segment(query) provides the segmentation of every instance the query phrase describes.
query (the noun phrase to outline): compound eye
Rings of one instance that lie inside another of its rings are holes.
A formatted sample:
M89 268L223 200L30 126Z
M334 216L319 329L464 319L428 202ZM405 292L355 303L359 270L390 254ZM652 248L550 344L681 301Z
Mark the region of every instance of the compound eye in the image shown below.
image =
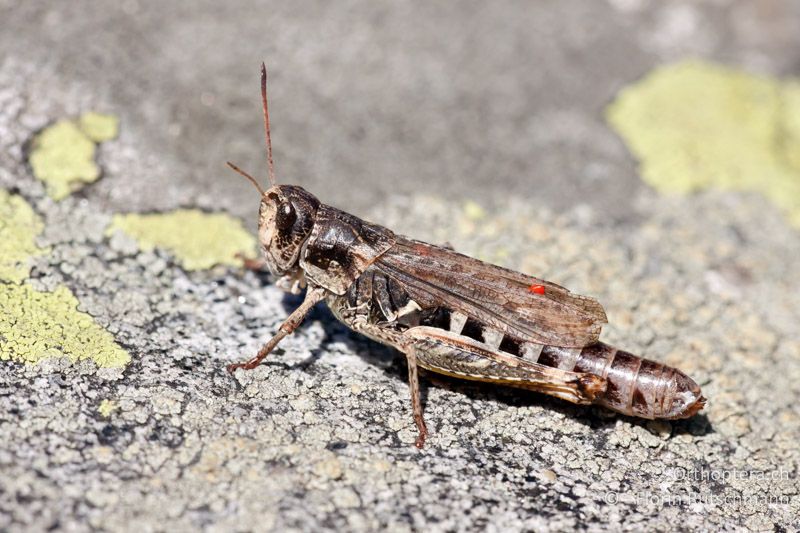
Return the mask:
M285 202L278 207L275 222L278 229L283 231L290 229L294 224L297 218L295 210L293 206L290 202Z

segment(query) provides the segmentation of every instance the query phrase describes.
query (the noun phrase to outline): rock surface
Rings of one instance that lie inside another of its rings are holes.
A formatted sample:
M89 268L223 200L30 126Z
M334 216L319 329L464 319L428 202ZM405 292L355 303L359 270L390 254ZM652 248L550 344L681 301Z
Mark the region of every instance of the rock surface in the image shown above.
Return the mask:
M108 332L131 359L127 366L104 365L90 358L49 358L33 365L12 359L0 362L0 530L392 530L443 530L706 529L798 529L800 441L800 295L796 272L800 238L775 206L755 192L708 191L689 197L661 197L637 181L631 156L602 120L602 103L654 63L691 52L717 56L730 49L735 59L781 75L793 59L767 59L796 15L747 19L748 2L669 8L646 2L614 0L601 8L570 5L544 10L556 36L544 68L556 79L530 78L526 89L505 78L487 88L491 99L510 89L509 109L493 110L483 125L469 92L451 100L437 65L456 54L419 40L392 63L393 73L407 73L409 57L429 78L412 76L394 96L411 95L423 80L439 119L458 106L456 122L442 119L443 131L395 120L404 107L393 101L385 126L351 113L359 98L344 104L339 77L326 89L316 75L334 72L320 43L292 55L317 89L299 89L307 107L274 108L284 125L280 176L315 175L302 183L328 201L368 190L365 200L352 200L359 214L409 235L547 278L602 301L610 316L602 340L683 369L700 383L709 402L701 415L685 422L647 422L571 405L538 395L424 376L423 393L431 436L425 449L417 451L403 356L351 332L320 306L262 367L230 377L223 366L255 352L300 300L283 294L264 277L229 266L186 271L179 258L164 249L140 250L133 239L106 232L114 214L194 206L229 210L254 228L256 209L251 191L220 171L201 171L205 156L187 156L188 149L218 156L207 131L178 130L172 145L151 130L167 111L141 93L113 94L118 78L78 79L92 69L92 56L76 59L74 72L64 67L88 23L109 20L119 33L99 33L97 40L107 44L153 21L155 15L136 1L119 4L142 20L127 22L109 8L86 10L86 20L65 20L65 14L38 1L5 10L2 25L41 22L67 43L51 62L34 63L42 49L15 44L0 64L0 187L27 201L43 223L26 281L1 280L42 292L70 290L80 314ZM120 113L120 137L97 146L100 180L57 202L49 198L28 164L29 143L45 126L90 110ZM579 74L559 52L593 49L599 61L637 44L628 67L584 68L602 80L603 96L593 100L583 88L565 96L576 108L558 113L557 93ZM168 12L173 46L211 25L219 32L246 17L245 35L261 31L248 9L218 19L210 5L200 4L191 14ZM174 64L186 51L174 46L142 66L146 72L170 73L186 95L199 76L229 69L220 50L182 71ZM236 59L247 85L241 110L226 115L224 128L247 122L247 135L229 155L258 150L257 82L252 75L253 52ZM522 145L507 144L522 95L547 93L542 131L530 138L549 176ZM397 47L363 28L399 29L376 7L340 49L344 72L357 73L356 59L376 42ZM465 183L422 194L438 172L453 179L470 171L479 146L491 158L510 157L501 174L518 176L512 185L487 183L492 168L479 165ZM409 177L418 194L386 194L368 186L376 159L380 176ZM227 83L199 96L211 115L167 121L208 126L221 111L207 102L227 98ZM267 51L288 51L296 40L284 28ZM497 6L499 19L463 14L499 26L517 6ZM730 19L698 31L722 4ZM446 142L461 130L485 132L485 138ZM367 110L380 108L379 90L369 85ZM291 13L278 12L267 29L292 20ZM138 94L145 117L134 120L133 94ZM373 84L382 70L370 60L365 68ZM528 44L522 21L509 35ZM344 10L332 15L333 31L340 32ZM314 188L333 167L336 181ZM497 49L492 53L511 62L515 51ZM306 117L321 138L307 138ZM412 30L429 38L436 32L426 26ZM171 86L154 77L157 95ZM587 198L587 192L603 189L602 201ZM303 150L322 147L301 164ZM492 202L515 191L500 208ZM316 5L312 22L326 18ZM313 109L329 101L336 111ZM772 33L776 44L757 38Z

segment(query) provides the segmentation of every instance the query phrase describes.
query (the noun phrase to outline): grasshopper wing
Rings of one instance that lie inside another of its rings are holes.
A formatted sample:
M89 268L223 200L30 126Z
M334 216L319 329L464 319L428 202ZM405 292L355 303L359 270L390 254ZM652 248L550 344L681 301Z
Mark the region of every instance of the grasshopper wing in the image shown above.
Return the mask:
M603 324L607 322L606 315L602 307L595 299L573 294L561 286L469 257L449 249L398 236L397 243L376 260L375 265L404 287L411 298L424 308L445 307L474 318L502 332L523 340L540 344L567 347L581 347L597 341Z

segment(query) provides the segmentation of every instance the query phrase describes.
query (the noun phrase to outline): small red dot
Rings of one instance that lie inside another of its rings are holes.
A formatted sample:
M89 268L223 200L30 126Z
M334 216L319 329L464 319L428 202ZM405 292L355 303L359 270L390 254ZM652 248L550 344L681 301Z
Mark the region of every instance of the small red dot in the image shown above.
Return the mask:
M545 292L545 287L542 285L537 284L533 284L528 287L529 292L537 294L544 294Z

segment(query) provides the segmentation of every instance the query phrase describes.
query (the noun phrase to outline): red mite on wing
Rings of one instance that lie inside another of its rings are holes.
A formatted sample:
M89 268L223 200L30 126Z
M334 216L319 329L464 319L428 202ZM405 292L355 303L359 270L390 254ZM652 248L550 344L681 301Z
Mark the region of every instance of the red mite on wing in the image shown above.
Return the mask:
M679 370L620 350L599 341L600 329L607 319L601 304L591 297L576 295L559 285L462 255L447 246L438 246L405 237L325 204L299 186L277 184L273 166L266 86L266 67L262 64L261 88L270 188L265 191L254 178L229 162L230 167L250 180L260 192L259 237L265 255L260 264L279 277L277 285L296 294L308 286L304 300L256 355L246 362L229 365L228 371L254 368L299 324L314 305L324 299L335 316L351 329L403 352L407 358L413 415L419 431L417 446L421 447L427 436L419 390L418 368L454 377L542 392L578 404L597 404L627 415L653 419L689 418L703 408L705 401L696 383Z
M542 285L536 284L532 284L528 287L528 291L535 294L539 294L541 295L545 294L545 287Z

